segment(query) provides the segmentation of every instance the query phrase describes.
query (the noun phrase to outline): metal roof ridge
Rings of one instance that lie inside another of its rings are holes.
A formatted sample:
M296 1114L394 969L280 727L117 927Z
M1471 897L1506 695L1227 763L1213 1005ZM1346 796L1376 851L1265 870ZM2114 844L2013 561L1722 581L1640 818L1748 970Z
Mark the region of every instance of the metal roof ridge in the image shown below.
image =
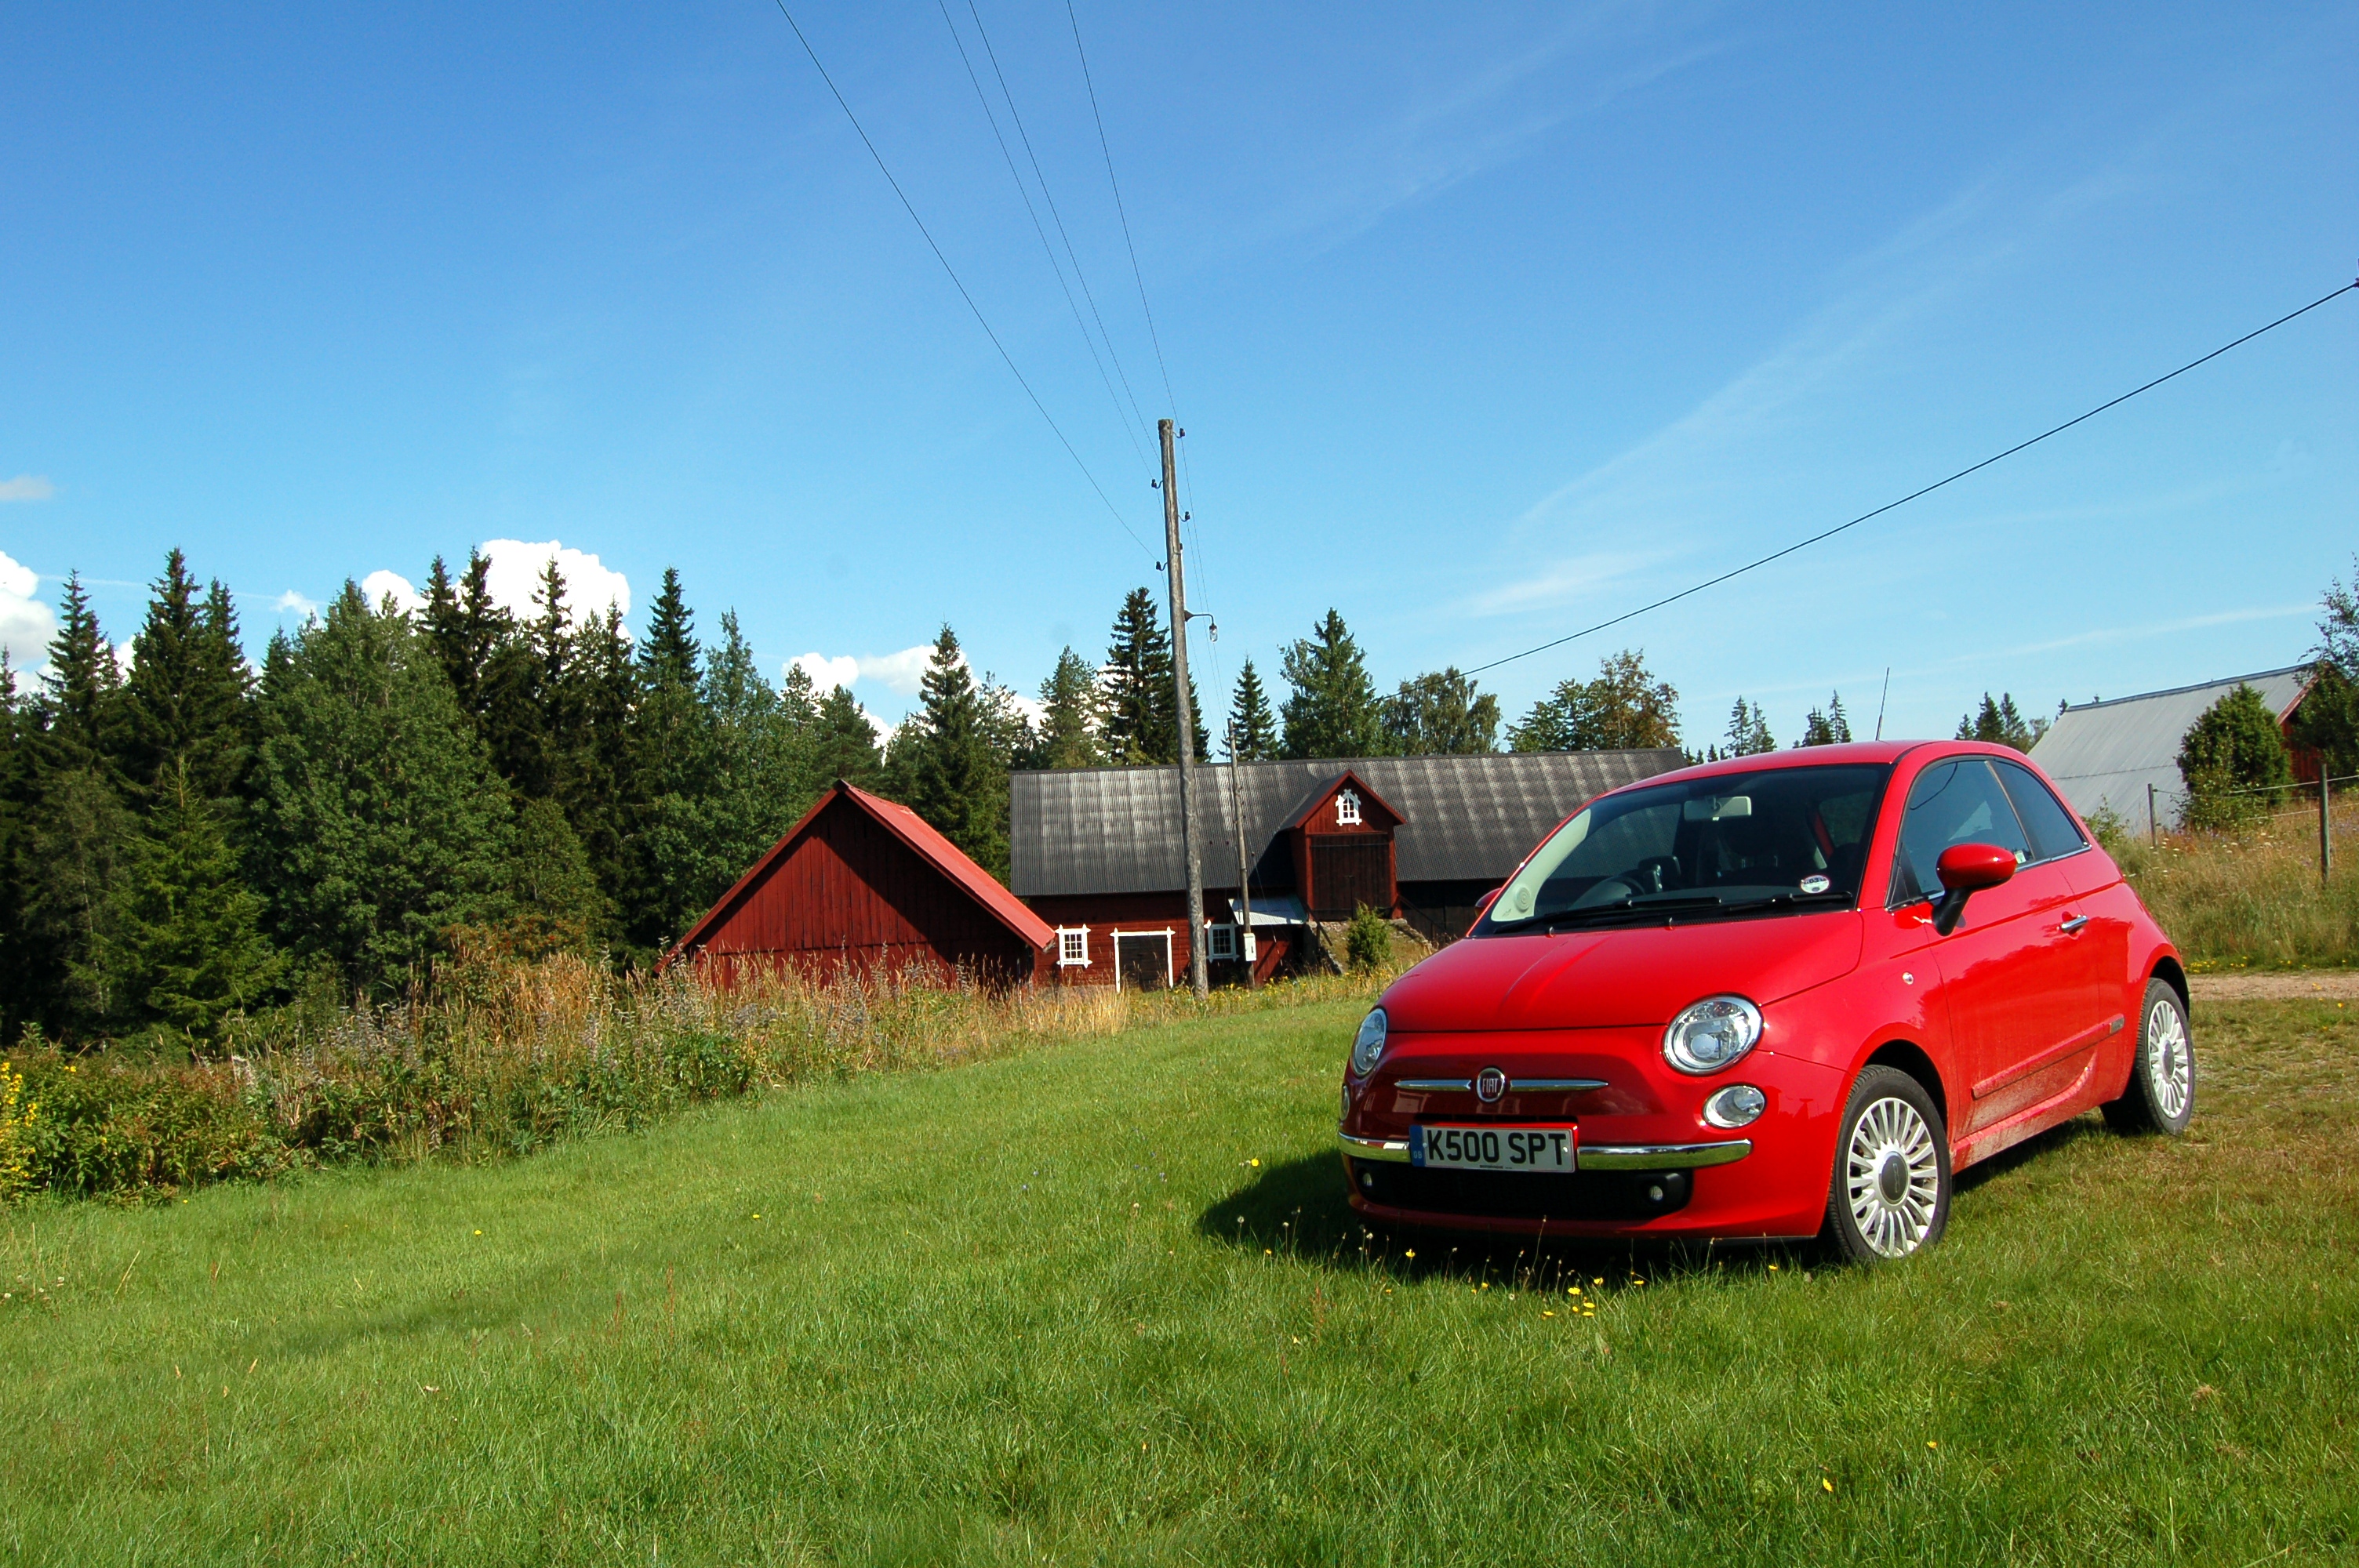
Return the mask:
M2245 685L2278 676L2309 673L2316 668L2316 663L2312 661L2242 676L2223 677L2114 698L2095 700L2082 704L2066 704L2061 712L2077 713L2108 707L2180 695L2222 686Z

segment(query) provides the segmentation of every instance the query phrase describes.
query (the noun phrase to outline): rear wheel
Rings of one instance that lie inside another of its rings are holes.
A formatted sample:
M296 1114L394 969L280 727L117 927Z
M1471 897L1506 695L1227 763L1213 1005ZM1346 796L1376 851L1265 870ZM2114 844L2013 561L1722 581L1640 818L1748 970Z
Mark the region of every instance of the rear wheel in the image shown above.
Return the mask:
M2149 981L2141 1012L2139 1039L2128 1082L2121 1098L2102 1107L2109 1125L2123 1132L2153 1132L2173 1137L2184 1131L2191 1119L2195 1085L2191 1036L2185 1006L2175 989L2160 979Z
M1908 1257L1938 1240L1946 1226L1951 1186L1951 1166L1945 1123L1928 1093L1916 1079L1893 1068L1871 1065L1857 1078L1841 1120L1827 1213L1826 1231L1848 1260L1869 1264Z

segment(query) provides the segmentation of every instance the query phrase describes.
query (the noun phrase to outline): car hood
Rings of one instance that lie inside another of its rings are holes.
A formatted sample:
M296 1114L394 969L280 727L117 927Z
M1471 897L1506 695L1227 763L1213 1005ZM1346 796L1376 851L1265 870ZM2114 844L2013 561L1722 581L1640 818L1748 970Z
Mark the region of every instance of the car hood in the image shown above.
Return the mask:
M1763 1006L1851 972L1861 957L1864 930L1856 910L1749 919L1545 935L1489 936L1460 940L1425 960L1388 989L1382 1000L1394 1031L1435 1032L1664 1025L1680 1008L1704 996L1734 991Z

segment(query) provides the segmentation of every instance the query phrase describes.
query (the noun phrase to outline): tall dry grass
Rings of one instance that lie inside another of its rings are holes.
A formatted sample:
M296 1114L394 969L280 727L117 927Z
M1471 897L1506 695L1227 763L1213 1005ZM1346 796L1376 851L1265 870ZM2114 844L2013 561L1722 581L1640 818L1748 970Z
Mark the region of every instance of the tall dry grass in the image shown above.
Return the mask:
M191 1062L130 1049L68 1055L31 1035L5 1057L40 1113L20 1135L29 1190L143 1202L200 1184L348 1160L482 1159L523 1152L564 1137L639 1129L695 1103L820 1077L928 1069L998 1056L1048 1043L1240 1010L1297 1007L1369 991L1383 977L1330 977L1194 997L1094 988L990 991L967 984L859 976L821 985L791 974L749 975L722 988L686 969L654 978L620 977L572 954L532 959L462 957L407 1002L390 1006L341 1005L312 999L252 1020L232 1032L228 1060Z
M2308 808L2283 809L2232 831L2163 835L2158 848L2139 835L2105 833L2106 846L2164 929L2193 965L2206 969L2359 966L2359 806L2334 809L2335 867L2331 879L2320 876L2317 814L2314 801Z

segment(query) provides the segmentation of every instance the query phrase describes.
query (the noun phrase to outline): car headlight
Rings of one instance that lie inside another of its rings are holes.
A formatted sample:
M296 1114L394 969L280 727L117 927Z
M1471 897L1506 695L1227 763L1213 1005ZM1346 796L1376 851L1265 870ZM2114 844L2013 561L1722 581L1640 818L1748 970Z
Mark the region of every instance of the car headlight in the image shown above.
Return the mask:
M1351 1065L1355 1076L1364 1077L1374 1071L1381 1058L1386 1043L1387 1021L1384 1009L1378 1008L1370 1011L1361 1023L1351 1051Z
M1724 1069L1743 1057L1759 1041L1763 1027L1762 1014L1754 1003L1739 996L1723 995L1702 999L1681 1011L1666 1029L1663 1039L1663 1056L1675 1069L1692 1075L1706 1075Z

